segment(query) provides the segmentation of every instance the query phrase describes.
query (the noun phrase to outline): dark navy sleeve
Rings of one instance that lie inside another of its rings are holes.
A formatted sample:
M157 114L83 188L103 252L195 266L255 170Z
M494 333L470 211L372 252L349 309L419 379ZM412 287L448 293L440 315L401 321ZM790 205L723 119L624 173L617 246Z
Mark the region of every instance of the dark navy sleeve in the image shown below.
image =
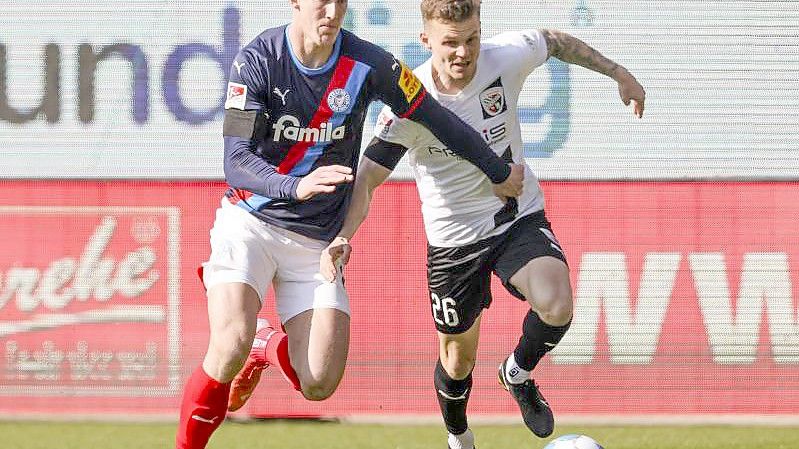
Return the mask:
M257 128L265 119L265 114L268 110L267 102L269 86L268 72L264 58L259 56L254 48L245 48L236 57L231 68L225 103L225 113L223 129L224 141L224 170L226 182L232 187L249 191L256 194L275 199L296 199L296 189L301 178L278 173L277 167L269 163L254 151L256 146L255 137Z
M409 68L386 52L382 61L377 61L376 73L379 79L377 85L380 90L377 95L383 102L390 106L394 114L402 118L407 118L422 124L455 153L472 163L485 173L493 183L500 183L506 180L510 174L510 167L490 148L476 131L447 109L439 104L435 99L428 95L422 83Z
M393 170L407 151L407 148L401 145L383 140L375 136L364 151L364 156L384 167L389 170Z

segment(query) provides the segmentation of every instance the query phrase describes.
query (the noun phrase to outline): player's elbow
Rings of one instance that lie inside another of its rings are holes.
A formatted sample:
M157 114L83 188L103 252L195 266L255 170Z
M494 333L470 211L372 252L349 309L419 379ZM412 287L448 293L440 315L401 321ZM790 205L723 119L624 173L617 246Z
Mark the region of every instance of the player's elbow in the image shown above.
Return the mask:
M232 163L229 158L225 158L223 165L223 171L225 178L226 182L232 187L236 188L241 187L237 185L237 173L236 169Z
M248 179L247 172L248 174L247 166L252 164L250 160L253 155L249 150L248 146L248 142L240 138L225 136L223 166L223 171L226 181L231 187L238 188L244 188L243 184Z
M245 188L246 178L244 170L243 171L241 165L234 157L225 157L223 165L223 171L226 183L232 188L243 189Z

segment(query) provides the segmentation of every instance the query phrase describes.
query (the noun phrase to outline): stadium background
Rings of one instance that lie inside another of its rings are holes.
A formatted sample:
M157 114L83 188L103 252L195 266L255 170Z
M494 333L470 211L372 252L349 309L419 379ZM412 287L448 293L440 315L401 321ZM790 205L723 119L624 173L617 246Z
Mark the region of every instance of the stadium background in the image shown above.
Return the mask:
M799 343L797 249L799 139L799 1L483 1L483 36L529 27L562 29L580 38L632 71L648 91L645 117L638 121L619 101L615 83L587 70L552 60L530 77L520 103L526 156L543 183L550 218L570 260L576 306L574 326L559 347L538 367L536 377L559 416L688 417L759 415L796 422L799 411ZM221 192L221 110L226 71L237 49L265 28L288 21L287 1L12 1L0 17L0 347L0 413L4 416L175 416L184 379L199 362L208 340L204 295L194 271L208 254L207 235ZM355 242L355 256L346 273L353 309L351 356L340 390L325 403L305 403L270 372L241 415L366 417L435 416L438 408L431 387L436 345L425 287L425 243L415 188L405 168L377 193L373 212ZM514 404L494 383L495 367L514 345L525 306L495 287L495 301L485 319L470 411L475 416L518 416ZM420 20L415 1L351 1L347 27L415 66L427 56L415 40ZM275 319L268 300L263 315Z

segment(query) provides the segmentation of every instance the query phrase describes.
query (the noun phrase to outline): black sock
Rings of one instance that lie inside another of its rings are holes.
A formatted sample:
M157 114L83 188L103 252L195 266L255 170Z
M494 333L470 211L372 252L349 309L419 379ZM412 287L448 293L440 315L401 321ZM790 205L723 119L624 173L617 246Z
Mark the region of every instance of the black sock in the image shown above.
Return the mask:
M434 379L436 393L444 421L448 432L455 435L463 434L468 428L466 413L467 405L472 385L472 373L462 380L458 380L452 379L444 369L439 359L436 365Z
M523 325L522 335L514 352L514 357L519 367L527 371L532 371L544 355L556 346L566 332L570 328L571 321L563 326L551 326L541 320L539 316L531 310L525 317Z

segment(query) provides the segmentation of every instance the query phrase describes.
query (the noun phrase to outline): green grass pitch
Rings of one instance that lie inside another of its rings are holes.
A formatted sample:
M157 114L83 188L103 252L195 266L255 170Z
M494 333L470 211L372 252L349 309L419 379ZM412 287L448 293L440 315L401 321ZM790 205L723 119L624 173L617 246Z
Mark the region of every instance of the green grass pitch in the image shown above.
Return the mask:
M248 423L226 422L213 437L207 449L447 449L443 426L423 425L417 426L274 421ZM606 449L794 449L799 448L799 427L690 426L558 426L553 437L570 433L583 433L591 436L603 444ZM0 449L170 449L174 447L175 424L28 422L0 421ZM540 449L550 439L542 440L535 437L521 425L502 426L473 426L479 449Z

